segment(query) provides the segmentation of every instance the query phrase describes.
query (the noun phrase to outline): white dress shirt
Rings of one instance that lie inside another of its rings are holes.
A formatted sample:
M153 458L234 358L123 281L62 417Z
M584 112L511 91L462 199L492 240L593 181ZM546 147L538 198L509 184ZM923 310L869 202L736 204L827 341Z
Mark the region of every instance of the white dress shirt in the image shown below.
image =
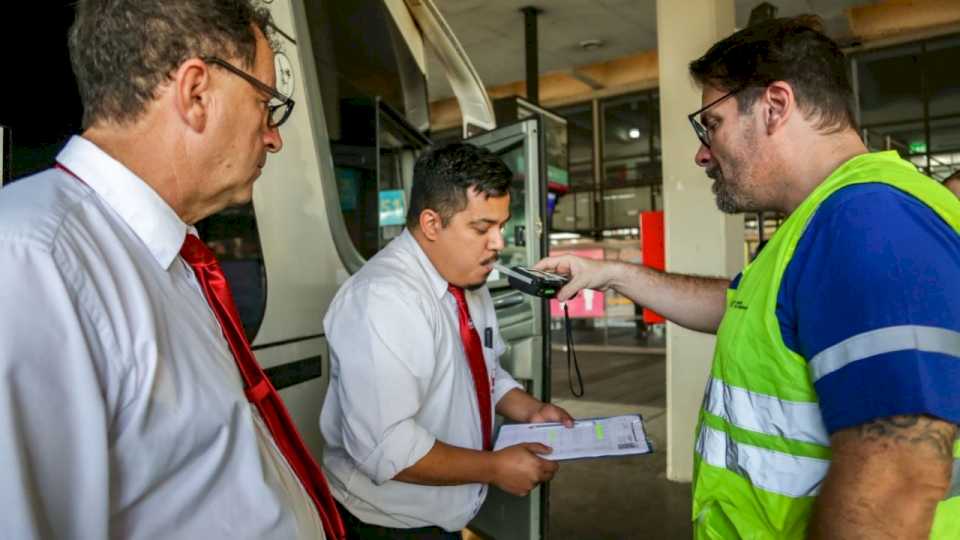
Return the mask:
M218 324L189 266L178 255L189 226L142 180L86 139L74 136L56 159L83 181L54 168L15 183L0 193L0 406L0 537L21 539L168 538L323 538L322 524L313 503L276 446L258 412L245 398L241 377Z
M486 485L428 486L390 480L399 472L413 465L428 453L436 440L461 448L482 449L482 435L475 387L461 338L456 301L442 278L408 230L404 231L344 284L335 297L323 322L331 352L331 379L319 423L327 445L323 462L335 498L363 522L401 529L436 525L450 531L462 529L477 513L486 495ZM481 338L487 370L492 382L491 419L496 402L519 385L499 364L499 356L505 350L489 291L485 288L465 292L470 315Z

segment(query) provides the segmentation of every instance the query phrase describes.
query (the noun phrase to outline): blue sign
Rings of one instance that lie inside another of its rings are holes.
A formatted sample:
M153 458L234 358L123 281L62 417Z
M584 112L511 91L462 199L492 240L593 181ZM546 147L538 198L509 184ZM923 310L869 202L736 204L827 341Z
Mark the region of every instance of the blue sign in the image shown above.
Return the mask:
M404 194L403 190L388 190L379 192L379 222L381 226L403 225L405 222L405 211Z

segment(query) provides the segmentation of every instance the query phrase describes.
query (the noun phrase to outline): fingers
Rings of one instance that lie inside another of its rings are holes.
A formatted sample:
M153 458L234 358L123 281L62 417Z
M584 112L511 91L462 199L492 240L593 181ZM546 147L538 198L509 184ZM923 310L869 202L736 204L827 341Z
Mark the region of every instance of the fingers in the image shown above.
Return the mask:
M582 276L577 276L572 279L565 285L561 288L556 297L557 301L564 302L576 296L579 291L587 287L588 279Z
M539 467L537 471L538 475L537 478L539 483L545 482L551 480L559 469L559 463L551 460L537 457Z
M564 408L551 404L550 406L552 415L555 416L555 421L561 422L564 426L569 428L573 427L574 423L574 419Z
M547 460L543 460L540 471L541 473L540 477L540 481L543 482L551 480L559 469L559 463L553 461Z
M509 460L512 464L501 481L493 482L505 491L516 496L525 496L539 484L551 480L559 469L559 463L539 457L553 452L551 448L545 445L537 443L522 443L509 448L510 456Z
M536 468L533 472L533 476L529 478L531 483L527 489L527 493L535 489L538 484L552 480L559 469L559 464L556 462L540 458L536 458L537 462Z
M552 452L552 448L542 444L538 443L524 443L524 447L530 451L536 454L548 454Z
M564 256L554 256L545 258L536 263L532 268L539 271L556 272L558 271L559 263L563 260Z
M580 290L591 287L590 267L590 260L571 255L561 255L543 259L533 266L534 269L564 275L570 278L568 282L559 292L556 298L562 302L574 297Z
M557 422L561 423L566 427L573 427L574 423L574 419L567 411L560 407L552 404L545 404L542 408L530 417L529 422L535 423L550 422Z

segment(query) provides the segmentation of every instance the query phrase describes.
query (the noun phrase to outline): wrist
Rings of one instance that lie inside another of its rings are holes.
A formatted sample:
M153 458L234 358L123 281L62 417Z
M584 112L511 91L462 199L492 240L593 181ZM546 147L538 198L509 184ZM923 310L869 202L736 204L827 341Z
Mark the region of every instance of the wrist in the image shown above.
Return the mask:
M603 265L601 270L602 284L603 284L602 289L611 289L619 291L623 284L623 275L626 269L626 264L619 262L610 262Z
M489 452L484 452L487 462L484 468L484 478L482 478L482 483L487 484L496 484L500 474L501 465L500 462L500 451L487 451Z

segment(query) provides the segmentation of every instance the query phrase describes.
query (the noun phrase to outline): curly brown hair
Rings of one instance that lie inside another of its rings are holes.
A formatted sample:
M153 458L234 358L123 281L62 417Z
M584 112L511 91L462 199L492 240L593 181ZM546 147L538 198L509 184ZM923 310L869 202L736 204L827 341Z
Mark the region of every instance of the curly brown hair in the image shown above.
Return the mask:
M808 117L814 119L817 128L826 132L837 132L847 128L855 128L854 99L846 58L839 46L822 32L822 21L812 14L796 17L774 19L745 28L716 43L702 57L690 63L689 71L698 84L728 91L740 90L735 97L741 112L749 110L768 84L777 81L786 81L793 87L798 107Z

